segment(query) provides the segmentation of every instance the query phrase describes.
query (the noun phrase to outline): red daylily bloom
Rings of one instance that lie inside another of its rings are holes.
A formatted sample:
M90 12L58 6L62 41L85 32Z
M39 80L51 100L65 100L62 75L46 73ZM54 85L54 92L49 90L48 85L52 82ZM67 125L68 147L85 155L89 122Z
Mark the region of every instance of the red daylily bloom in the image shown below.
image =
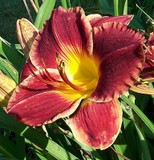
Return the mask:
M77 140L85 144L94 148L105 149L112 145L119 133L122 121L122 110L118 101L119 96L128 90L134 83L137 80L142 67L143 59L144 59L142 45L144 39L142 35L127 26L132 17L133 16L107 17L102 17L99 15L95 15L85 16L83 9L78 7L66 10L61 7L53 11L52 16L45 24L43 29L39 33L34 41L29 55L29 59L24 70L24 80L18 85L9 102L7 112L13 115L20 121L31 126L36 126L55 121L59 118L68 117L66 123L68 124Z
M148 82L154 82L154 32L150 34L149 38L145 47L145 61L143 66L143 70L141 71L140 78L138 80L130 89L131 90L138 93L152 95L150 94L154 94L154 88L150 87L148 84Z
M151 33L148 40L147 45L145 56L145 63L143 69L141 73L142 80L145 81L154 81L154 33Z

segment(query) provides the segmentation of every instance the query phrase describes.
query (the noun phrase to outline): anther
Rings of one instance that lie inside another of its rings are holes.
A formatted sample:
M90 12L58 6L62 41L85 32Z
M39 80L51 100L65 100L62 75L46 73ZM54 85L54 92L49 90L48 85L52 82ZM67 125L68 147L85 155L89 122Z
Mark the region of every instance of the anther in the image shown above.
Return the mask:
M73 89L82 91L83 89L83 88L75 85L71 82L70 81L67 76L65 70L65 65L64 61L61 60L58 66L59 73L64 82L73 88Z

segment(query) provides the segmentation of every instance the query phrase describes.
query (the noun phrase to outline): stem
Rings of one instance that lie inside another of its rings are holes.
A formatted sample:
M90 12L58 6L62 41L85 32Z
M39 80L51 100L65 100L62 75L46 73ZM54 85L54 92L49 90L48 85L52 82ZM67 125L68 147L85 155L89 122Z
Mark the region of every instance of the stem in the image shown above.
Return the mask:
M32 23L33 21L33 20L32 16L30 12L30 10L27 4L26 0L23 0L23 2L27 11L28 14L31 21Z
M30 0L30 2L36 13L38 13L38 9L33 0Z
M146 15L149 19L149 21L150 19L153 23L154 21L143 9L136 4L136 7L139 8L140 11Z
M116 156L119 156L125 160L130 160L130 159L119 153L115 151L116 150L112 147L110 147L112 151L116 154L118 155Z
M39 9L39 4L38 0L34 0L34 2L37 8Z

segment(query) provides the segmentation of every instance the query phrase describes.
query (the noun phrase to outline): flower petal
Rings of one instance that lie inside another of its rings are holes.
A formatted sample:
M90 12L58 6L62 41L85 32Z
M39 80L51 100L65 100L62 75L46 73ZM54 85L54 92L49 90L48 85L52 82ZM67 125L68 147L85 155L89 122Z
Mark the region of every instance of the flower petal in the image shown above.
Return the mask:
M22 81L16 89L12 96L11 95L11 100L9 101L9 105L10 107L15 105L21 101L32 96L41 92L47 91L53 89L54 87L53 85L54 81L47 75L43 71L37 71L33 73L23 81ZM60 79L60 77L58 71L54 69L47 69L48 73L57 81L61 80ZM50 79L50 85L47 84L47 79ZM46 79L46 82L43 80ZM22 93L22 94L20 93L21 91Z
M143 54L142 44L144 40L144 39L141 34L135 31L130 29L126 26L120 23L105 23L99 28L95 28L94 31L94 56L96 60L100 62L100 74L98 84L95 91L93 92L91 97L96 101L109 101L114 97L118 98L121 94L127 90L137 80L139 73L142 67L143 59L144 59Z
M34 72L38 69L34 68L36 67L34 66L33 65L30 60L31 59L28 59L23 68L21 74L20 78L20 82L27 78L28 76L32 74L32 72Z
M92 30L91 26L84 13L83 9L79 8L80 7L72 8L66 10L61 7L58 7L60 8L54 10L52 14L52 17L48 20L44 26L44 29L40 32L35 41L30 54L30 58L34 66L38 68L42 67L44 65L42 62L42 58L47 68L57 68L56 57L56 53L57 53L63 57L67 58L66 54L81 54L86 51L90 54L92 53L92 34L91 30Z
M70 115L71 114L76 110L79 105L81 101L81 99L75 100L77 101L72 101L64 98L62 94L61 96L61 92L47 91L45 92L43 92L30 97L18 103L8 110L8 113L15 116L17 120L28 125L33 126L38 126L43 124L46 123L52 122L60 118L63 118ZM22 93L22 91L19 92Z
M55 83L51 81L51 85L44 83L40 81L38 77L42 77L42 74L38 72L37 71L35 76L30 76L26 79L17 87L10 100L8 106L7 110L9 114L11 114L15 116L17 120L31 126L37 126L48 122L49 121L55 121L56 119L68 116L74 112L76 110L80 103L82 98L79 96L74 98L71 94L68 98L66 94L62 92L64 91L56 90L56 86L51 86ZM50 73L56 79L58 76L54 70L51 70Z
M148 82L154 81L154 33L151 33L149 37L146 50L145 55L145 61L142 72L141 73L142 82L143 81L150 81Z
M151 46L147 48L145 54L145 61L142 72L141 73L142 82L143 81L147 81L151 82L154 81L154 46Z
M66 121L67 123L70 127L76 139L81 142L85 144L94 148L103 150L111 146L114 142L117 137L121 127L122 119L122 110L118 101L119 100L111 100L113 101L102 103L91 102L89 101L81 104L81 107L67 120Z
M143 81L150 82L154 82L154 66L152 67L144 68L141 73L142 82Z
M97 27L102 25L103 23L108 22L120 22L126 24L124 25L128 25L133 18L133 16L131 15L115 16L111 17L106 16L102 17L101 15L97 14L91 14L87 16L88 19L92 26L93 27Z
M115 51L110 54L104 59L102 61L100 65L100 74L97 86L94 92L92 93L91 98L95 101L100 101L98 102L105 101L109 101L113 98L117 98L130 88L135 82L138 78L142 67L143 59L143 50L139 44L136 44L123 48Z
M150 95L154 95L154 88L152 88L145 84L137 84L133 85L130 89L132 91L136 92L137 93Z
M143 35L136 31L129 28L125 25L121 23L118 23L115 22L111 23L105 23L100 27L95 27L94 30L94 55L99 61L107 55L119 49L124 48L133 44L137 44L136 45L143 43L145 40L143 36Z
M147 45L150 46L154 46L154 32L150 33L150 34Z

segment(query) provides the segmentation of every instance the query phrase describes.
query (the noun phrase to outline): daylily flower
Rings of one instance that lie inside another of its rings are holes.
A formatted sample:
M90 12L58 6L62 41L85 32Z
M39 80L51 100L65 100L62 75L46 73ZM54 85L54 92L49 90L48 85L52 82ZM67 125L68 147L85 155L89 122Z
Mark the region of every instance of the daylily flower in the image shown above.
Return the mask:
M148 82L152 81L150 82L154 81L154 33L152 32L149 37L147 44L147 46L145 56L145 63L143 67L143 69L141 73L142 80L145 81L150 81Z
M153 32L151 33L150 34L149 38L145 47L145 61L143 66L143 70L141 72L140 77L136 83L130 88L131 90L137 92L137 93L146 94L150 94L148 95L154 94L154 88L152 88L147 84L150 82L154 82L154 34Z
M16 85L15 81L10 78L1 71L0 72L0 106L6 107L10 97L13 91L16 87Z
M117 137L121 127L122 119L122 110L118 98L132 86L138 78L143 65L144 58L142 46L144 39L140 33L132 29L127 26L133 16L103 17L97 14L86 16L82 8L78 7L66 10L60 7L54 10L50 19L46 23L33 42L29 55L29 59L23 70L24 74L21 78L23 81L18 85L9 102L7 111L10 114L14 115L19 121L31 126L38 126L47 123L56 121L57 119L67 117L66 122L72 131L77 140L85 144L94 148L105 149L112 145Z

